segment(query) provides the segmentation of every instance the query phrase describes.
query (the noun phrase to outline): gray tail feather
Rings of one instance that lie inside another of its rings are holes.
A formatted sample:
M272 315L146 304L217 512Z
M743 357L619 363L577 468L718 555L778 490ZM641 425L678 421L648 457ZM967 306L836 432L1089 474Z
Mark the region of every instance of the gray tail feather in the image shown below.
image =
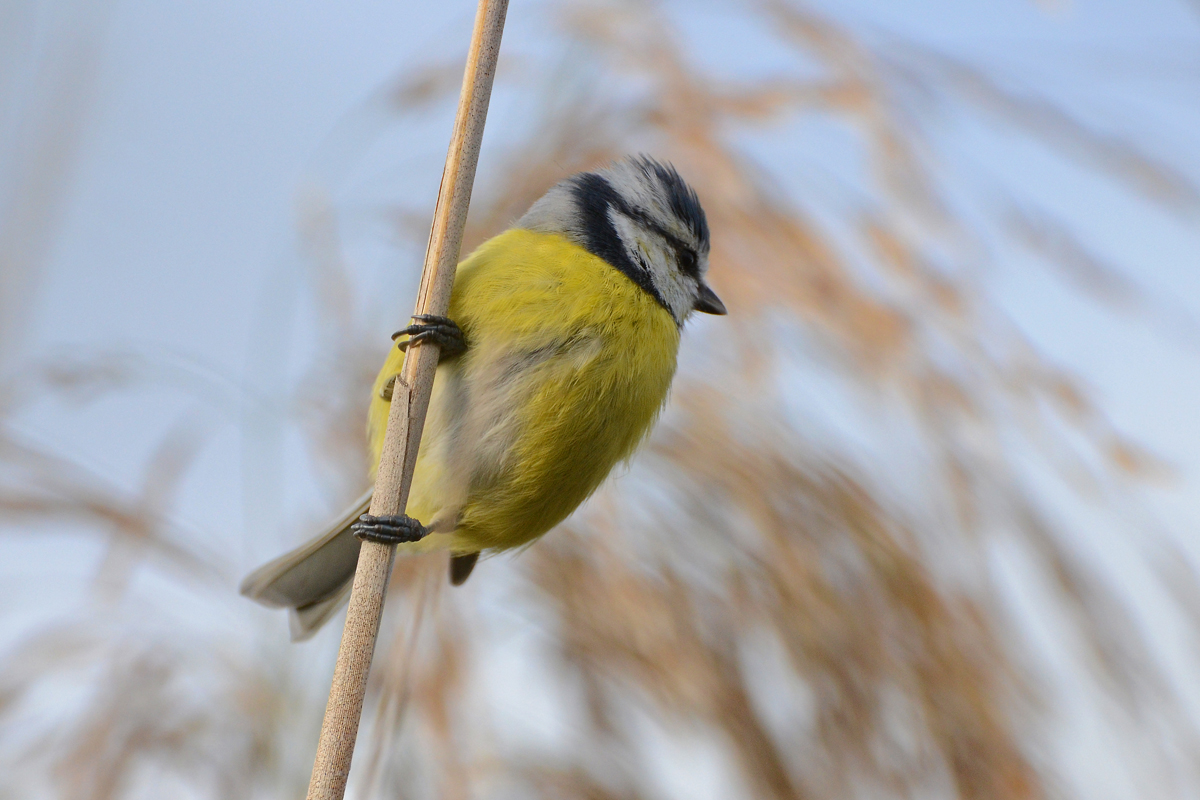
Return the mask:
M353 583L354 572L330 597L302 607L289 609L289 628L292 642L307 640L335 614L347 602Z
M346 602L357 564L360 543L349 531L350 525L369 509L372 493L369 489L347 512L320 535L298 548L260 567L245 578L240 587L240 593L264 605L290 608L290 627L293 640L307 639Z

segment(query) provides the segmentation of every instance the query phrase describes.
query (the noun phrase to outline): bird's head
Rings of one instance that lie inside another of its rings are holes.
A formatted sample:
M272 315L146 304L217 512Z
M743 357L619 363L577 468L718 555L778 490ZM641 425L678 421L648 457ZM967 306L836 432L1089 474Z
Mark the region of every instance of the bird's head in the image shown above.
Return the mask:
M623 272L658 301L681 325L693 311L714 314L726 314L725 306L705 281L710 247L708 223L695 192L670 164L665 165L645 155L624 158L601 170L577 174L557 184L531 207L516 225L521 228L564 235Z

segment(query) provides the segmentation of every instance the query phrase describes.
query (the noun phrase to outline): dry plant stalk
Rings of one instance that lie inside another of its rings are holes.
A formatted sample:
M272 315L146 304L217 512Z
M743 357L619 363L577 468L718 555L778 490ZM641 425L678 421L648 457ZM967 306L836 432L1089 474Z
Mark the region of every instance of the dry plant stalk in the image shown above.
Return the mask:
M466 221L508 4L507 0L479 0L459 103L434 215L415 314L446 315ZM361 549L308 793L309 800L340 800L344 795L392 564L396 546L364 540ZM378 517L402 514L406 506L440 350L419 344L409 349L402 374L395 385L370 513Z

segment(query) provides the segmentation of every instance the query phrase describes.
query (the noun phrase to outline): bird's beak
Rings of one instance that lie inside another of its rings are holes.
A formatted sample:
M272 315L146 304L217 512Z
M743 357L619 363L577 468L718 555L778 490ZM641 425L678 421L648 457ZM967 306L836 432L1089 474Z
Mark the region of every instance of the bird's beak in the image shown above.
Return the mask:
M716 315L723 315L727 314L727 310L724 304L712 289L706 283L700 283L699 288L699 296L694 305L694 310L704 313Z

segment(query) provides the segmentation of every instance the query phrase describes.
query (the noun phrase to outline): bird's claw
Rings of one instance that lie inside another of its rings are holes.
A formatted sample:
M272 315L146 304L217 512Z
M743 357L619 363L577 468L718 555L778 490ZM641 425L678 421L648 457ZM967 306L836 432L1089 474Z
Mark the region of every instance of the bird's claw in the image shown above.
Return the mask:
M364 514L349 528L354 536L361 540L393 545L418 541L430 533L430 529L425 527L417 520L406 515L375 516Z
M427 342L437 344L440 349L440 357L445 358L461 354L466 348L466 341L462 331L456 323L446 317L435 315L422 314L411 317L418 322L392 334L393 341L402 336L410 337L396 345L404 352L412 345Z

